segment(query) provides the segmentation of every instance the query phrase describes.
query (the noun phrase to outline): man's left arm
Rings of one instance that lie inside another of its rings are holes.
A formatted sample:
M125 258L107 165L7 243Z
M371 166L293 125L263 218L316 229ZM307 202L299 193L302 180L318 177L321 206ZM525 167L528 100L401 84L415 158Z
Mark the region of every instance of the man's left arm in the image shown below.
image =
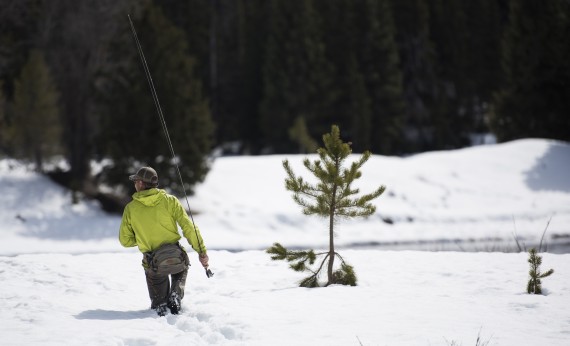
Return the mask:
M178 200L174 197L175 198L174 207L175 208L174 212L177 222L180 226L183 232L184 237L188 240L189 243L196 252L201 255L201 263L204 264L202 258L207 257L207 249L205 245L200 232L197 226L191 221L186 212Z

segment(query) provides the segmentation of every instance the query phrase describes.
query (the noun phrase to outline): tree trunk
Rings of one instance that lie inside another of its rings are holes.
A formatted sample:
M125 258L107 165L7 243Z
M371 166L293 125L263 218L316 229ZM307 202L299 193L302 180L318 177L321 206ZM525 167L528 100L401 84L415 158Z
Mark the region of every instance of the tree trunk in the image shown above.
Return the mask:
M329 255L328 270L327 275L328 273L328 279L327 286L333 283L333 267L335 258L334 239L334 217L336 206L336 192L338 187L335 181L333 187L331 201L329 212ZM337 176L340 165L340 163L338 159L336 159L336 172Z
M219 121L219 105L220 99L219 95L218 54L219 43L218 40L218 22L221 10L221 5L219 0L212 1L210 28L209 52L210 62L210 98L211 102L210 105L212 116L215 121Z
M34 153L36 167L36 171L39 173L43 173L43 162L41 150L42 149L38 148L39 144L35 144Z

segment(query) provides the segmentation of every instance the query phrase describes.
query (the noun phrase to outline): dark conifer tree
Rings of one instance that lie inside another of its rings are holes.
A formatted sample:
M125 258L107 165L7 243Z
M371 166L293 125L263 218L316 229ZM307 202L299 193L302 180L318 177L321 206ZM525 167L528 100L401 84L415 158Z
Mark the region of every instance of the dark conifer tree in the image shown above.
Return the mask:
M188 53L195 58L195 64L196 74L200 79L204 86L204 92L208 95L209 88L210 66L210 32L211 28L212 0L187 0L183 1L175 0L155 0L156 5L162 9L166 17L178 28L184 31L188 49Z
M94 112L96 107L94 95L94 86L98 74L104 63L108 40L115 34L117 26L124 21L130 1L100 0L96 6L89 2L75 1L39 1L41 15L36 27L36 31L31 38L34 45L43 51L61 96L60 101L63 124L65 152L70 169L67 182L73 191L72 198L75 202L80 195L75 192L91 192L95 189L91 180L90 161L94 152L93 142L96 131L99 125Z
M372 106L371 119L371 150L381 154L392 154L401 152L403 148L402 139L402 132L405 108L404 108L402 76L399 66L399 60L398 51L395 39L395 28L390 5L388 0L377 1L373 0L363 1L359 14L362 25L364 42L362 43L359 64L362 71Z
M216 124L215 141L218 146L223 149L223 153L236 153L234 143L239 143L237 153L259 153L259 101L261 97L261 69L266 30L266 0L243 0L231 1L209 0L194 0L186 1L166 0L157 3L174 24L185 32L190 54L196 58L196 69L204 86L204 94L208 97L213 120Z
M37 51L32 51L28 60L15 84L13 110L11 125L9 129L9 138L16 154L20 157L34 161L37 172L43 172L43 161L51 155L63 154L62 137L62 123L58 103L59 94L53 81L48 67L41 52Z
M130 28L126 25L115 43L113 53L130 58L106 72L99 82L99 96L107 107L100 109L102 127L98 139L100 156L113 158L113 164L104 169L103 176L109 183L126 185L125 174L133 171L143 164L152 166L159 172L161 185L171 188L178 193L182 191L170 152L135 44L131 36L128 45L124 45L126 37L131 35ZM188 185L183 188L191 191L191 186L203 180L208 169L207 156L211 149L211 138L214 129L207 102L202 93L202 86L195 70L195 61L189 54L184 34L165 17L160 8L151 5L143 11L141 18L134 22L156 90L174 148L178 158L184 180Z
M493 99L493 94L501 87L503 80L501 65L501 39L503 28L499 4L496 0L481 0L464 2L468 32L467 41L467 54L463 57L466 59L464 96L461 106L466 110L469 120L470 127L465 130L471 133L488 133L489 129L486 117Z
M332 92L332 66L325 56L325 48L318 16L311 0L293 1L283 1L273 0L269 5L269 24L263 68L263 98L260 105L260 118L261 130L267 146L273 151L280 152L293 151L297 148L288 136L288 131L297 117L304 117L313 138L322 131L335 96Z
M400 65L403 76L404 97L406 104L406 119L404 127L405 145L406 151L421 151L433 148L433 132L434 128L433 119L434 111L433 107L438 85L436 74L435 50L430 33L430 25L429 7L426 0L393 0L392 3L397 32L396 39L399 49Z
M468 114L462 103L465 92L465 84L470 82L466 79L467 56L469 41L464 4L460 2L447 3L440 0L430 1L430 33L435 46L437 84L435 88L434 102L432 108L433 138L433 149L441 149L459 147L468 144L468 130L471 126Z
M364 76L362 75L360 67L355 56L351 55L348 61L348 67L346 77L347 83L346 94L348 95L347 102L345 109L347 115L351 117L350 127L354 145L354 149L358 152L362 152L372 146L372 142L374 137L378 136L376 129L372 125L373 116L372 103L366 85Z
M505 73L505 86L495 97L496 104L491 116L491 125L500 142L525 137L539 137L570 140L570 59L570 46L567 41L570 34L570 2L563 0L555 0L543 2L531 0L512 0L510 4L510 13L503 43L503 66Z
M334 1L316 1L319 11L322 15L327 57L335 67L333 75L334 81L332 87L336 96L333 108L329 114L331 121L343 128L345 137L354 143L353 148L357 153L371 147L373 129L371 124L372 118L372 105L360 62L365 43L361 19L357 16L359 3L349 0L336 0Z
M0 0L0 81L3 81L2 90L7 100L12 101L14 94L14 83L21 72L23 65L27 63L30 51L35 49L40 50L44 53L45 59L45 50L38 43L38 36L45 36L45 33L37 33L42 29L41 24L44 15L43 8L45 4L41 2L33 0Z
M0 80L0 152L9 153L10 149L7 142L9 134L8 129L8 122L6 114L7 112L7 104L5 96L3 89L3 84Z

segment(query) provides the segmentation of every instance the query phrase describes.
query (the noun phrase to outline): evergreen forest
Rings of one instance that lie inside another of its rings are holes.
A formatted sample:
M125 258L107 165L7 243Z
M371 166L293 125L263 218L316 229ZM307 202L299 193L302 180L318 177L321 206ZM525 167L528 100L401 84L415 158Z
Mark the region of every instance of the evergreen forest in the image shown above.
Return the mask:
M129 193L130 183L124 180L142 164L154 166L161 175L161 185L192 192L192 186L205 179L211 154L242 155L315 152L315 145L333 124L338 125L354 151L386 155L403 155L425 151L459 148L481 143L492 134L499 142L534 136L570 141L570 2L566 0L479 0L475 1L409 0L109 0L86 1L44 0L0 0L0 156L29 160L40 172L55 154L64 157L68 165L52 175L75 190L92 196L100 193L98 186L103 183ZM187 186L180 186L126 15L132 17L150 71ZM100 163L95 173L91 163Z

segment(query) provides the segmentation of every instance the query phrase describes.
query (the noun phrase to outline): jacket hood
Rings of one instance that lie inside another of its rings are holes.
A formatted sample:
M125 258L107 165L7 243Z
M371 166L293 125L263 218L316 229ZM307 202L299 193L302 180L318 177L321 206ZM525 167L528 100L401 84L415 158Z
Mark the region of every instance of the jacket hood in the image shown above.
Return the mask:
M137 192L132 195L133 199L141 203L146 206L156 206L165 195L166 193L163 189L152 188L150 189Z

